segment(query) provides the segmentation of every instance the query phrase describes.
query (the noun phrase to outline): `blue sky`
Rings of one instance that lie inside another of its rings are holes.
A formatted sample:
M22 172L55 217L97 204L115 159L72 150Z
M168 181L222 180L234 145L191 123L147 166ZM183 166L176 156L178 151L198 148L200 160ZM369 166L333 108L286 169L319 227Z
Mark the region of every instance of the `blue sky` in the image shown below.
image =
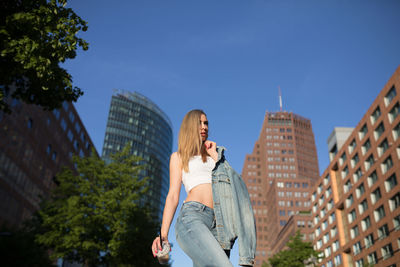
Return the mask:
M251 152L260 132L265 111L279 111L278 85L282 91L284 110L294 112L311 120L315 137L321 173L328 165L327 138L335 126L351 127L356 125L400 63L400 0L372 1L344 1L226 0L180 1L156 0L138 1L70 0L68 4L81 17L88 22L89 30L80 35L90 43L89 50L85 52L80 51L75 59L63 64L73 77L74 85L83 89L85 93L75 105L97 149L101 153L109 107L113 88L136 91L150 98L169 116L173 125L174 139L173 150L177 147L176 139L181 121L186 112L194 108L201 108L207 113L210 124L210 139L228 148L227 156L233 167L240 173L246 154ZM180 249L175 240L172 224L169 241L175 243L172 254L173 267L191 266L191 261ZM237 266L237 248L232 253L232 262ZM181 201L186 197L183 192Z

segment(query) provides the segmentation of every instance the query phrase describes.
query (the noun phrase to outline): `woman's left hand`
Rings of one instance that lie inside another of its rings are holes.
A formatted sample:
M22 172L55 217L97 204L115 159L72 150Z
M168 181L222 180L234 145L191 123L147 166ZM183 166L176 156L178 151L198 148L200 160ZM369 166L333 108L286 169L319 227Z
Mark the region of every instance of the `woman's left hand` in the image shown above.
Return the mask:
M217 145L216 144L215 142L208 140L207 139L204 143L207 152L216 162L218 159L218 154L216 150Z

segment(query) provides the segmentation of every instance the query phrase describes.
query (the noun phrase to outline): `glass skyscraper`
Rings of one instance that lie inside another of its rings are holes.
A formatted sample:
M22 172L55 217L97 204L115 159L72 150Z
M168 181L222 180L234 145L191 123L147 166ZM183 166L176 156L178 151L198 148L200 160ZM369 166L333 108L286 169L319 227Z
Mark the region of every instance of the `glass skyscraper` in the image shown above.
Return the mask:
M169 187L169 158L172 151L172 127L170 119L167 116L156 104L146 97L136 92L130 92L122 90L115 90L111 100L111 102L103 147L102 156L104 160L109 161L111 154L121 151L127 143L131 143L131 154L142 158L146 164L145 175L150 178L150 188L147 197L160 218L162 217L162 212Z

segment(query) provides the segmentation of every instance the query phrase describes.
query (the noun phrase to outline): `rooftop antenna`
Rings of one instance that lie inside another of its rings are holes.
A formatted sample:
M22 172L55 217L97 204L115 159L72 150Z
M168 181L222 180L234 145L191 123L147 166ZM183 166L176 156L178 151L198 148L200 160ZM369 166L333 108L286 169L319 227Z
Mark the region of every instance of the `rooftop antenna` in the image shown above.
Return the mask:
M281 90L280 86L278 86L279 90L279 98L280 112L282 112L282 97Z

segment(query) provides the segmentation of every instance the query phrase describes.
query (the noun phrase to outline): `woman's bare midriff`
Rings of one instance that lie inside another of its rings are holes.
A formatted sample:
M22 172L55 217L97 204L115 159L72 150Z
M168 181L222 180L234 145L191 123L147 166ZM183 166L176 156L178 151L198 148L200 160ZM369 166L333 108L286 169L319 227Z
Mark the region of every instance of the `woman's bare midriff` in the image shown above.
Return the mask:
M212 185L210 184L202 184L195 186L189 193L187 197L184 202L193 201L199 202L211 208L213 208L213 206Z

